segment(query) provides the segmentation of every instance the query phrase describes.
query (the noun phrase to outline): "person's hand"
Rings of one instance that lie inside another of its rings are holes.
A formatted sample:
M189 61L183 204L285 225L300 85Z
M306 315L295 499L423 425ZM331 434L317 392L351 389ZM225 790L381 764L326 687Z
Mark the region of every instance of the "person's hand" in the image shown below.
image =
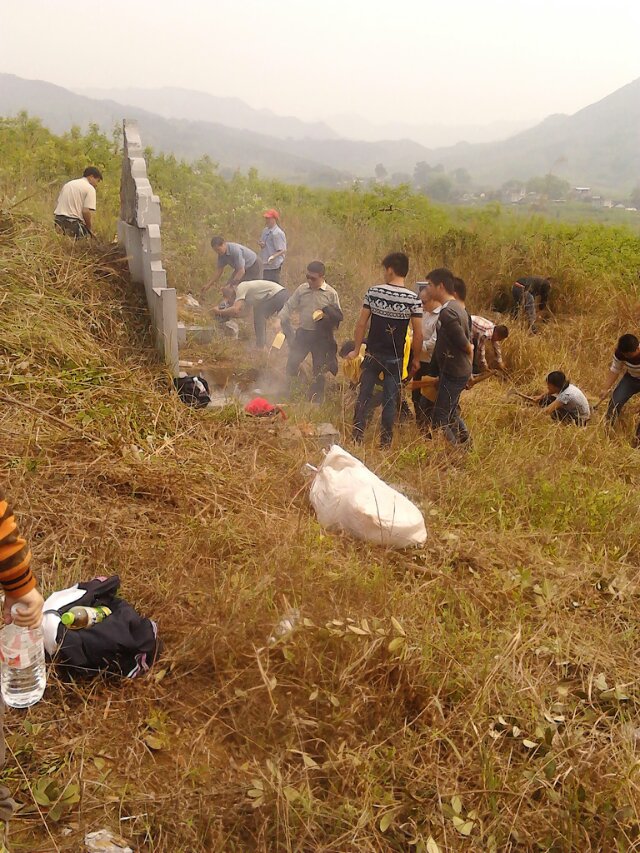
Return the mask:
M259 239L258 244L260 248L264 248L266 245L266 243L264 241L260 240Z
M413 376L420 369L421 363L420 359L414 356L411 361L409 372L409 376Z
M39 627L42 621L44 600L38 589L33 589L28 593L20 597L15 597L6 592L5 597L4 610L3 614L5 624L13 623L20 627L34 628ZM16 610L15 617L11 612L11 608L16 604L20 604Z
M504 363L501 361L497 363L497 370L503 371L506 369Z
M353 350L345 356L346 360L352 360L356 358L358 354L356 350Z
M221 313L221 309L217 307L213 307L211 310L211 313L215 315L220 315Z
M267 260L267 263L270 263L274 261L275 255L270 255Z

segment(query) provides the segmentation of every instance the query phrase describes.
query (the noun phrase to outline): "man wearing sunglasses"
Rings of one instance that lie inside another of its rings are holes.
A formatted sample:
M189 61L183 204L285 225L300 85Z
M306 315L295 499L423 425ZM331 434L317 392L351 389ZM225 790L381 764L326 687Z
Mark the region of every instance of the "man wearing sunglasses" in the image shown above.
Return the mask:
M309 392L309 398L316 402L321 402L324 394L325 372L329 369L337 371L336 346L332 331L343 318L338 293L325 280L325 265L319 261L313 261L307 266L306 277L307 281L297 288L281 310L279 316L281 326L288 340L292 341L289 352L286 371L290 378L296 377L304 360L311 353L314 379ZM291 315L297 313L299 322L294 338L291 323Z

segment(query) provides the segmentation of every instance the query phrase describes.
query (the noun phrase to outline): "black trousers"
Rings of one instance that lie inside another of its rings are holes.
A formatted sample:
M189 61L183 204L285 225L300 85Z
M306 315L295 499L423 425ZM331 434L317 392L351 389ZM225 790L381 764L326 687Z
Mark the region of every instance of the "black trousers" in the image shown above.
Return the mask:
M415 417L417 426L422 429L428 429L431 424L431 414L434 406L434 402L425 397L420 389L416 389L412 391L412 400L414 407ZM414 375L413 379L417 381L425 377L434 375L431 369L431 364L427 362L420 362L420 367Z
M254 327L256 338L256 345L260 348L264 347L266 342L266 323L267 319L280 311L289 298L289 293L285 288L269 298L258 301L254 303L253 310Z
M325 382L324 373L328 370L332 370L335 359L335 351L336 345L334 339L321 334L317 331L298 328L290 348L286 370L288 376L293 377L297 376L302 363L310 353L312 357L313 381L309 390L309 399L319 402L323 401Z
M281 273L282 267L275 269L263 269L263 279L269 281L280 283Z
M75 218L57 215L54 219L55 226L66 235L73 237L77 240L90 236L90 232L85 223L80 220Z

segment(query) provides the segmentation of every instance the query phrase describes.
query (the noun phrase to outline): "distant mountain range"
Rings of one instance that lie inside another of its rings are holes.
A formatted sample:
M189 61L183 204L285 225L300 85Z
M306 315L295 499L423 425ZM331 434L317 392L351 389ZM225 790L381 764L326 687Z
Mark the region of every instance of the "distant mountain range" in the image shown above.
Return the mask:
M463 141L470 143L490 142L507 138L537 124L537 121L496 121L483 125L472 124L455 126L432 123L415 124L395 122L375 123L367 120L358 115L350 113L331 116L326 119L326 123L343 138L366 141L410 139L430 148L450 146Z
M229 127L246 130L279 138L327 140L340 138L358 141L377 142L381 140L412 140L430 148L453 145L461 141L472 143L500 140L533 126L536 122L497 121L484 125L448 126L434 123L426 124L414 124L395 122L376 124L352 113L335 115L322 122L308 122L292 117L280 116L267 109L255 110L239 99L215 96L208 93L171 87L156 89L129 88L99 89L75 89L77 93L94 99L109 100L138 107L168 118L219 123Z
M410 138L376 141L340 138L330 123L312 123L262 110L255 110L238 100L178 89L108 91L119 99L91 98L46 82L26 80L12 75L0 74L0 115L14 115L22 109L39 118L55 132L63 132L74 124L85 127L92 122L109 131L125 117L138 118L145 143L156 149L189 159L207 154L219 164L223 172L255 167L263 174L301 183L334 186L355 177L371 178L377 164L382 163L388 172L411 175L417 161L443 165L448 171L466 167L477 186L496 188L509 179L526 179L551 172L578 184L623 194L640 183L640 78L572 116L557 115L502 141L479 143L462 142L454 146L429 148Z
M166 118L210 122L277 138L312 139L337 139L340 134L323 122L306 122L294 117L280 116L266 109L256 110L237 98L220 97L201 92L172 87L164 87L157 89L77 89L77 93L94 99L107 100L138 107Z

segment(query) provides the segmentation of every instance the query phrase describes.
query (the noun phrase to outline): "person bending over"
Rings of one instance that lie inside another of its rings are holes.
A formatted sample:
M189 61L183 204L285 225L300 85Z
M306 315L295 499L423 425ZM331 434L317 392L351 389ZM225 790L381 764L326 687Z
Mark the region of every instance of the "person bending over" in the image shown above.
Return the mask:
M500 343L508 337L509 331L506 325L497 325L487 319L477 315L472 315L472 342L474 346L473 374L485 373L489 368L486 355L486 346L490 343L494 354L497 368L504 371L504 363Z
M523 312L530 331L535 334L536 309L534 297L530 291L526 278L522 278L513 283L512 289L513 305L511 311L513 317L518 318Z
M268 280L242 281L236 289L226 285L222 292L229 305L224 308L218 307L212 309L212 313L218 317L231 318L240 317L248 304L253 307L254 328L256 337L256 346L260 349L264 349L266 342L266 324L268 318L279 313L289 298L289 293L284 287L277 283Z
M258 280L263 278L262 271L262 264L254 251L239 243L228 242L220 235L211 238L211 246L218 257L217 266L215 273L202 289L202 295L206 294L211 288L218 284L227 265L232 268L232 273L226 285L235 288L243 281Z

